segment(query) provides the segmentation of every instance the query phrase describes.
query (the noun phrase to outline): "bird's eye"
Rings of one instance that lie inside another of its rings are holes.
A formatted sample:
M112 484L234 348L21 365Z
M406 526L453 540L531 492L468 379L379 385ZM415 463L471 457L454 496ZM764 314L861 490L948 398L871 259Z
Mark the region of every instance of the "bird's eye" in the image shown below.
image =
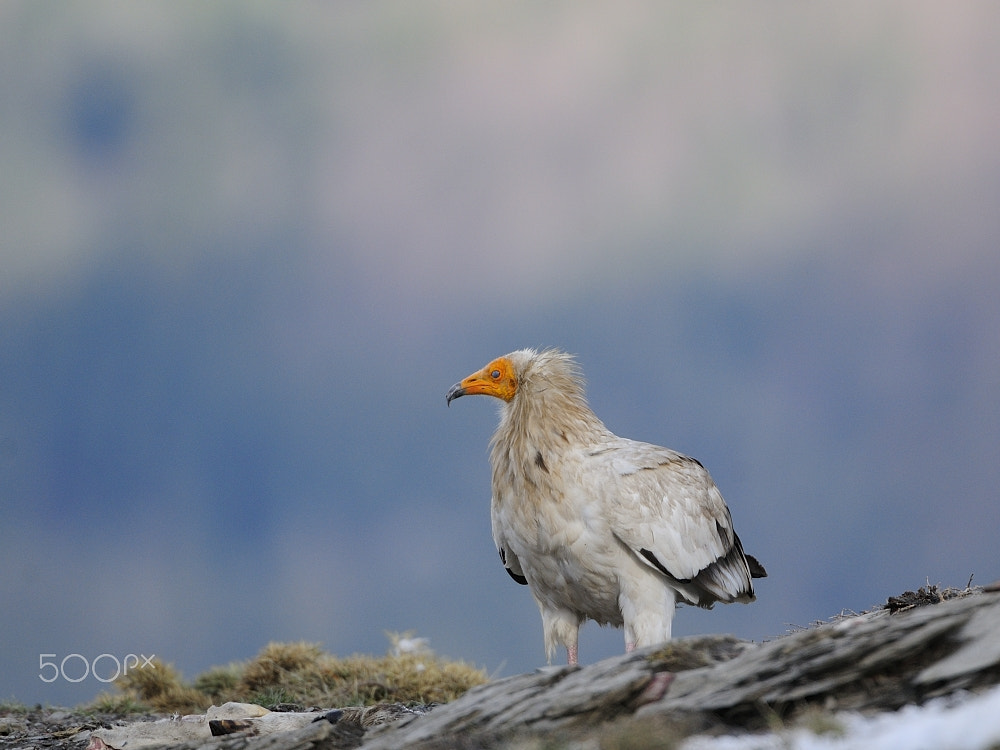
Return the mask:
M501 374L499 369L494 369L490 374L491 378L495 380L499 379Z

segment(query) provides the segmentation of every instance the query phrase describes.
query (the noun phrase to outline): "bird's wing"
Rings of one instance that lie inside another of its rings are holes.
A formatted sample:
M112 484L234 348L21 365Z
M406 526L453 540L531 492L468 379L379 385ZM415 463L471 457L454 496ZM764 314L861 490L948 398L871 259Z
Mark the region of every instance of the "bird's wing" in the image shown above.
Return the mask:
M609 470L614 477L611 496L605 495L604 507L614 535L643 562L666 576L694 602L709 606L715 601L747 601L754 598L750 570L739 539L735 534L729 510L709 474L697 460L658 446L618 438L593 451L592 459L603 464L604 477Z
M519 559L510 548L506 540L506 535L502 523L494 511L492 518L493 535L498 552L505 569L514 581L522 585L527 585L528 582L525 575Z

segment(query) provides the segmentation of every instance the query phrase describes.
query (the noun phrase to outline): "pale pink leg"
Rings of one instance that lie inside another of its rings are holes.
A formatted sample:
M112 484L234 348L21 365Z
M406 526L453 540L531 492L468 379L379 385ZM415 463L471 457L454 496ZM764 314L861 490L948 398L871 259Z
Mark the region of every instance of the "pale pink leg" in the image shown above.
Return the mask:
M629 653L635 650L636 646L635 642L630 641L626 641L625 648L626 653Z
M571 646L567 646L567 653L568 665L574 666L578 664L578 648L576 644Z

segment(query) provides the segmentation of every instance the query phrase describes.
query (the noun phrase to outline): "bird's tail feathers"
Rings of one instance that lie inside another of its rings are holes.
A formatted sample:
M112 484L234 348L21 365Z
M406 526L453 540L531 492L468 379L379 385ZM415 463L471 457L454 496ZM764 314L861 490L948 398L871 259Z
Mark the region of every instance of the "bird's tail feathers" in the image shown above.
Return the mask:
M689 583L700 595L696 604L703 607L709 607L717 601L728 603L732 602L749 603L756 599L751 578L767 576L765 570L756 559L745 554L738 536L734 535L734 543L727 553L702 570Z

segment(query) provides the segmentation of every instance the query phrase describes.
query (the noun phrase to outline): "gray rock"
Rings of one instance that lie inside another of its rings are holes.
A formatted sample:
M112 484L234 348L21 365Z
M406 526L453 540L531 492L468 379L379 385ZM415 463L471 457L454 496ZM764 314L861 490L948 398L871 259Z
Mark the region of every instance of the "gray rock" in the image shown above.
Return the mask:
M555 735L568 747L635 746L675 743L698 732L756 731L816 710L888 711L965 691L975 692L1000 684L1000 592L970 593L949 599L936 591L892 600L889 608L845 618L755 645L723 635L681 639L582 667L556 667L502 679L474 688L453 702L422 713L397 704L345 708L304 717L281 717L289 726L269 734L273 718L261 717L235 721L236 733L211 738L203 726L198 737L163 739L171 747L186 750L329 750L362 747L366 750L394 750L401 747L435 750L492 747L542 747ZM92 746L104 732L96 729L90 738Z
M491 741L544 735L558 729L562 736L588 737L636 722L677 727L680 734L708 729L763 729L772 716L790 717L808 707L865 710L891 710L962 690L977 690L1000 683L1000 595L980 593L891 613L887 609L842 619L756 646L725 637L684 638L580 668L517 676L476 687L457 700L409 722L387 725L366 735L363 747L369 750L409 747L442 748L444 738L480 736Z

